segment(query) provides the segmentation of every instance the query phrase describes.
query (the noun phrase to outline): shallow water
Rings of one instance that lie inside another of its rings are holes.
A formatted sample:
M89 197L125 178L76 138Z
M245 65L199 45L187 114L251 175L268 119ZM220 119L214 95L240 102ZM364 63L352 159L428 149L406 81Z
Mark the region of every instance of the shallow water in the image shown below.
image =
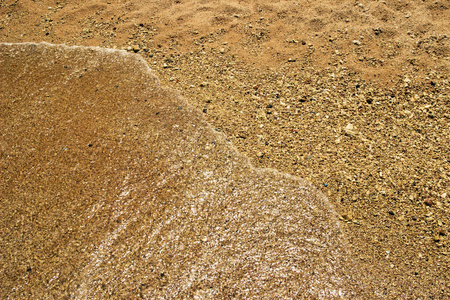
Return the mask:
M272 170L252 168L247 158L237 152L224 136L206 123L202 116L174 91L163 88L141 56L120 51L95 48L57 46L49 44L0 44L1 203L0 220L1 255L0 298L54 298L101 299L109 297L176 298L323 298L356 298L362 289L357 280L360 276L352 263L334 211L326 198L307 182Z

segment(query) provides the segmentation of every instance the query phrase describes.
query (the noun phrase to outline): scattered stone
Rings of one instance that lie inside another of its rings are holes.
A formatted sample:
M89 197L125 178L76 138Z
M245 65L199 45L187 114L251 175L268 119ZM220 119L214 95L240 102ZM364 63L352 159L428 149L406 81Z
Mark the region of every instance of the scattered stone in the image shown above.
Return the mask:
M132 48L133 52L137 53L138 52L140 51L140 46L138 45L133 45Z
M355 128L353 124L349 123L349 125L348 123L344 130L345 134L349 136L354 136L358 133L355 130Z
M361 42L358 40L353 40L352 43L356 45L361 45Z
M347 213L343 213L341 216L341 220L342 219L346 221L351 221L353 220L353 216L352 212L345 212Z
M430 207L434 205L434 203L432 199L429 198L424 200L424 204Z
M374 30L375 35L378 35L384 31L380 28L373 28L373 32Z

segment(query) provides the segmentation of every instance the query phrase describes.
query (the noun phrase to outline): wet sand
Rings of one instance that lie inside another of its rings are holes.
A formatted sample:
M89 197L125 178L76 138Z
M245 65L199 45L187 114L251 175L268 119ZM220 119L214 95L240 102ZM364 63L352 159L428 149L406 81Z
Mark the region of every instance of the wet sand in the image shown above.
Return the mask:
M309 180L326 195L336 210L353 259L362 273L379 293L372 298L430 298L445 299L449 293L449 163L449 82L448 3L427 1L419 3L412 1L390 2L369 1L332 3L327 1L303 2L209 2L185 1L163 2L156 1L106 2L59 2L5 1L0 6L0 40L6 42L47 41L47 42L122 48L140 54L165 84L179 90L188 102L198 109L216 130L224 133L229 141L257 167L268 167Z

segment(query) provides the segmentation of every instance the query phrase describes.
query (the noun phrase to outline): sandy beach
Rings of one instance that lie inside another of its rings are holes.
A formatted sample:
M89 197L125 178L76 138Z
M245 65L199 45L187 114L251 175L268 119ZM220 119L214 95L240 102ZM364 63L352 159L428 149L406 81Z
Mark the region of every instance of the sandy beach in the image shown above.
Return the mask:
M450 297L450 253L449 249L450 209L450 135L449 32L450 24L449 1L254 1L38 1L6 1L0 3L0 43L43 42L73 46L91 46L124 50L141 56L163 85L179 93L207 122L256 167L275 169L282 173L300 177L313 184L326 197L336 214L343 242L357 274L357 281L367 291L358 292L363 298L410 299L445 299ZM11 170L6 162L13 150L6 132L2 132L1 144L2 178L22 178L20 166ZM2 242L15 240L8 233L15 218L2 218ZM12 182L3 183L2 205L13 202ZM27 272L28 264L6 260L7 254L2 253L3 270L15 265ZM9 273L3 280L12 287L21 275ZM219 297L215 294L188 294L183 297ZM21 297L10 290L1 289L2 296ZM8 110L4 109L0 114L2 120L10 120ZM225 294L221 297L245 298L244 294ZM333 244L330 249L341 249L341 243ZM131 136L128 145L138 147ZM24 185L16 191L27 192ZM15 128L17 135L27 134ZM95 182L95 176L83 173ZM118 154L131 150L123 147ZM110 133L120 128L112 127Z

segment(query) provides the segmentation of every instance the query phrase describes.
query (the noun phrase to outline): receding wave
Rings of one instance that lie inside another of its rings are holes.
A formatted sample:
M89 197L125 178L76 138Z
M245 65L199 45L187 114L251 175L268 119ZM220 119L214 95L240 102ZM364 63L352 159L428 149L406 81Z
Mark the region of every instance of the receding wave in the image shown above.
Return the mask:
M257 169L216 131L177 93L163 87L141 56L116 50L58 45L25 43L21 44L0 44L0 122L1 188L0 192L1 282L0 293L3 298L32 298L37 299L70 297L79 299L130 298L252 298L256 299L321 298L355 298L358 294L358 271L354 269L334 212L327 199L305 181L268 169Z

